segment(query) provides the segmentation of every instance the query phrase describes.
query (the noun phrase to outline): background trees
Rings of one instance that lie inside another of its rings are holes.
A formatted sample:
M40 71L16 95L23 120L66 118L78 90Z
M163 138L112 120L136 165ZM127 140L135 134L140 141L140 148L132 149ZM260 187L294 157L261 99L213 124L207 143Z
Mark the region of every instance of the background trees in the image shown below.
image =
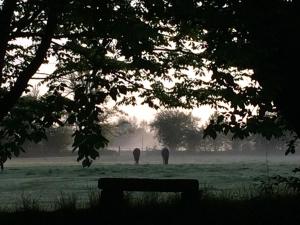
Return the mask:
M157 114L154 120L151 124L151 126L156 132L156 136L161 143L166 146L172 151L178 150L180 148L185 148L191 151L196 150L200 143L202 138L202 133L198 127L198 122L196 118L191 115L191 113L187 114L178 110L163 110Z
M158 144L158 142L155 138L153 132L151 132L149 126L145 121L139 122L132 118L128 118L124 117L113 123L114 136L110 140L110 142L107 147L109 148L116 149L120 148L120 150L128 150L132 151L135 148L139 147L142 151L155 148Z
M21 151L20 145L11 145L6 141L20 143L25 139L38 140L45 137L45 127L68 124L77 128L74 132L74 151L78 151L78 160L87 165L100 154L96 150L106 145L108 140L104 137L99 115L103 113L102 104L108 99L121 103L132 104L136 103L135 93L142 98L144 103L156 108L161 106L191 108L206 104L222 110L219 118L207 127L207 134L215 137L216 132L231 133L237 137L244 138L254 133L261 133L265 138L280 137L287 129L295 131L293 143L300 136L299 108L294 106L298 88L295 76L298 72L296 55L299 51L299 15L296 1L276 0L258 1L239 0L185 1L130 1L124 0L104 1L89 0L83 1L55 0L1 0L0 5L0 21L2 34L0 38L0 102L1 140L5 140L1 145L1 154L10 155ZM18 105L23 105L21 95L27 91L29 82L37 72L42 64L52 57L56 62L56 68L54 72L43 77L49 88L48 94L30 106L37 112L31 114L37 118L24 117L22 124L28 119L36 125L34 137L31 128L22 129L11 121ZM73 74L79 81L72 88L66 78ZM204 78L208 71L211 76L210 80ZM192 76L186 71L191 69L195 72ZM246 86L242 81L247 78L249 82ZM289 151L295 150L290 146Z

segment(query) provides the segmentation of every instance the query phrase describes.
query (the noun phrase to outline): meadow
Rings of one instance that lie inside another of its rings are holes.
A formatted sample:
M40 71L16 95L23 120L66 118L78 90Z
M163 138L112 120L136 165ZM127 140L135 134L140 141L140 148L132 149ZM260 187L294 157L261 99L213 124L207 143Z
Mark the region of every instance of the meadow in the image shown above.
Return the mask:
M293 175L292 170L298 166L299 156L290 156L286 157L280 154L275 156L255 155L225 155L221 154L205 155L178 155L170 158L170 165L162 165L161 160L159 155L150 155L142 157L139 165L134 165L131 153L121 153L121 156L103 156L94 162L90 168L82 168L81 164L76 161L76 157L56 157L34 158L18 158L7 162L5 170L0 175L0 207L7 209L11 209L18 208L27 198L35 201L46 209L51 209L57 200L67 196L73 196L82 207L87 202L91 194L98 192L97 185L98 179L102 177L134 177L157 178L186 178L199 179L200 187L210 193L226 195L226 193L240 197L251 194L253 190L257 189L263 181L274 175L289 176Z

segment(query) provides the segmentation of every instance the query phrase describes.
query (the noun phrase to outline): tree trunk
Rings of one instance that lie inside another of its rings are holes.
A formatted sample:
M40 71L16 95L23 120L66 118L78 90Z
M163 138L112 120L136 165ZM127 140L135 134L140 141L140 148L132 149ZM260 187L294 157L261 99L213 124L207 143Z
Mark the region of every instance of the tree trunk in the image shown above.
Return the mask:
M0 101L1 108L0 109L0 121L4 120L3 119L14 106L23 93L27 87L29 81L39 68L44 61L57 25L58 19L58 10L56 6L55 8L55 3L53 3L54 6L51 5L48 17L47 24L44 30L44 34L42 36L41 42L36 52L35 56L27 67L19 74L17 79L15 83L8 92L4 94L3 98ZM3 57L0 61L4 59L5 54L1 57ZM5 52L8 50L4 48Z

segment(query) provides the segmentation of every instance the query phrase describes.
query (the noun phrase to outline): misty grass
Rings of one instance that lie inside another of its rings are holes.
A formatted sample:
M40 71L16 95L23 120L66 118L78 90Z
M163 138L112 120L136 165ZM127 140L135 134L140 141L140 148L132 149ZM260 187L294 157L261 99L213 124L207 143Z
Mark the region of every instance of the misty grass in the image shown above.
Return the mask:
M299 224L300 220L298 216L300 196L297 192L287 192L283 189L270 195L253 186L234 190L212 191L217 189L208 185L202 186L203 194L196 205L191 206L182 204L180 194L172 193L141 193L129 192L125 193L125 198L121 207L116 211L111 211L101 204L101 196L99 191L89 190L89 197L84 204L80 204L80 199L72 194L62 192L54 201L52 209L42 207L37 199L24 195L20 198L21 203L20 208L13 210L0 210L0 218L1 224L22 224L24 220L28 224L52 224L61 224L62 220L74 225L85 224L158 224L256 224Z
M63 192L62 191L56 200L55 200L53 204L54 206L53 208L56 210L70 211L74 211L79 208L79 202L78 195L77 197L74 193L68 194Z
M33 224L58 224L63 220L76 224L101 224L100 220L106 215L102 210L106 208L101 203L101 195L96 183L100 177L138 177L161 178L193 178L199 180L202 196L195 215L201 224L222 224L226 221L235 224L300 224L300 217L297 223L299 207L300 196L298 192L284 185L272 186L268 184L268 176L276 175L289 176L293 168L297 167L297 163L268 162L268 173L266 173L266 165L261 162L230 162L232 163L177 164L165 166L157 164L144 164L137 166L130 164L95 164L90 168L83 169L80 165L47 165L9 166L0 176L0 216L1 224L17 224L30 217L35 218ZM132 224L138 211L138 224L187 224L180 220L184 220L188 217L181 212L185 208L181 205L180 194L172 193L144 193L126 192L125 196L123 213L119 215L122 224ZM108 222L103 224L112 224L109 217ZM93 223L94 217L98 220Z
M22 193L18 202L17 203L16 207L16 211L40 211L41 208L40 207L39 200L30 195L28 195L24 193Z
M97 200L93 200L99 197L97 182L100 177L133 177L156 178L187 178L198 179L201 189L210 196L221 198L247 199L259 195L261 191L257 187L261 184L261 180L257 179L266 176L266 166L264 161L230 161L230 163L224 163L220 162L216 163L190 164L171 164L167 166L159 164L141 164L137 166L132 164L115 164L95 163L89 168L82 168L81 165L72 165L68 164L64 165L53 164L41 165L34 162L25 166L22 164L8 166L0 175L0 190L1 194L0 199L1 205L5 205L5 208L14 208L19 199L22 194L30 195L43 208L56 208L51 205L55 199L59 198L61 192L76 196L78 205L85 205L88 207L97 205ZM295 163L277 161L272 162L271 159L268 163L268 172L269 176L276 175L286 176L291 175L291 171L298 165ZM284 190L287 192L291 190Z
M91 188L90 187L88 194L88 200L85 204L85 207L90 208L97 208L99 205L101 196L101 192L99 190L95 190Z
M60 194L47 205L41 203L41 199L36 198L30 194L21 193L14 207L6 208L2 205L0 212L29 211L75 211L81 209L93 209L101 207L101 192L90 188L88 192L88 198L84 200L80 199L80 196L77 196L73 193L60 192ZM235 201L239 202L255 200L259 199L263 200L300 198L299 192L285 186L273 187L272 192L265 190L264 186L246 186L235 189L220 190L208 185L202 185L200 189L202 193L198 203L209 202L217 202L220 204L227 202ZM124 192L124 202L126 207L131 208L135 208L144 207L148 208L173 207L180 204L181 197L180 193L141 192Z

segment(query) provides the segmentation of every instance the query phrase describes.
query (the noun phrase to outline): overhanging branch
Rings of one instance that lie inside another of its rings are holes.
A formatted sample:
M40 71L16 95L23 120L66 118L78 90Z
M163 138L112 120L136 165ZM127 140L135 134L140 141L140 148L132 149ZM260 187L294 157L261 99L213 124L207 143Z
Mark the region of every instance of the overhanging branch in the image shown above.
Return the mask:
M4 0L2 9L0 12L0 28L1 32L0 39L0 85L2 82L2 76L3 76L2 72L5 62L5 56L7 48L8 40L9 42L9 37L14 10L16 6L16 0Z
M9 111L16 103L23 92L27 86L29 81L39 68L44 61L56 28L58 19L58 11L57 7L50 6L47 22L41 42L36 52L35 56L31 62L19 75L14 85L11 90L7 93L1 101L0 118L0 122L4 118Z

